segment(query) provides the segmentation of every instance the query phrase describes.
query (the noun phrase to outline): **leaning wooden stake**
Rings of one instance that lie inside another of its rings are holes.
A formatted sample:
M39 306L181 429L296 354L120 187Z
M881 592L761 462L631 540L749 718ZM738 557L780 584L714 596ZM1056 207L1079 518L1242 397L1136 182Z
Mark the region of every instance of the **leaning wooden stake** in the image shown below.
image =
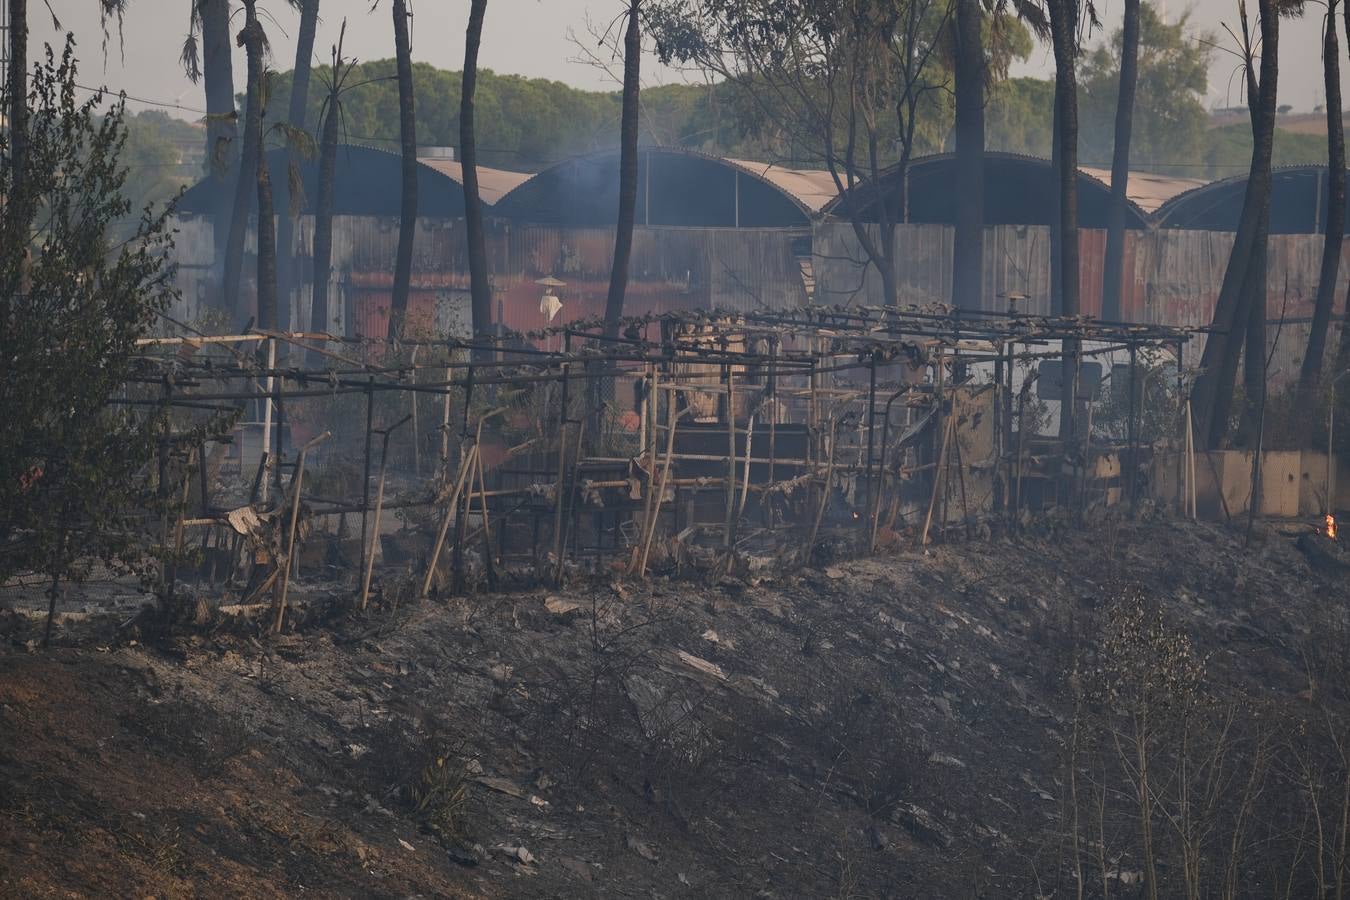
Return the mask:
M478 448L476 443L466 451L460 465L456 480L446 504L446 512L437 533L427 571L423 583L420 598L424 599L428 596L441 553L444 547L450 525L455 518L455 514L460 494L468 474L477 455Z
M487 494L481 453L475 455L476 478L478 487L477 492L482 518L482 527L484 562L484 568L488 581L489 589L495 591L497 587L497 578L492 554L490 522L487 500Z
M831 424L828 434L827 463L822 495L816 514L805 550L804 563L810 562L819 529L829 502L835 454L836 436Z
M389 428L379 431L382 437L382 452L377 484L376 498L371 533L368 540L361 591L358 608L362 610L367 609L369 588L372 576L375 553L380 540L380 526L387 466L387 455L390 438L393 432L412 418L411 414Z
M947 419L936 467L934 473L934 482L929 504L919 542L919 546L927 546L930 528L940 489L945 485L946 463L949 445L955 421L955 415L949 415Z
M296 470L293 480L291 513L286 551L284 557L278 561L277 568L280 574L280 590L274 631L279 633L283 626L288 594L290 565L293 554L296 535L306 458L308 451L331 436L331 431L324 431L302 447L297 458Z
M676 413L673 394L667 410L667 442L664 463L660 485L657 491L649 521L645 522L645 529L640 559L637 571L639 577L645 576L649 553L664 496L668 486L672 464L675 433L680 413Z

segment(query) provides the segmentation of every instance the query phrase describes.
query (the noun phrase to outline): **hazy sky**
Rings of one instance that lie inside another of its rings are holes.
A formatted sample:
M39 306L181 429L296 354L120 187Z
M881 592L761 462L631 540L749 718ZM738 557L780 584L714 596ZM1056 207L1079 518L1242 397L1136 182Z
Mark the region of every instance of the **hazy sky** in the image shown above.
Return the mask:
M74 31L85 63L81 80L87 84L103 83L137 97L194 108L203 107L202 88L187 81L177 60L188 22L188 0L131 0L120 49L114 32L105 64L96 0L48 0L65 30ZM493 0L488 10L479 65L499 71L554 79L587 88L614 87L614 83L603 71L576 60L581 51L569 37L569 31L593 45L585 27L588 17L603 28L624 5L620 0ZM1323 98L1320 50L1322 11L1309 3L1310 12L1302 19L1282 23L1279 99L1300 111L1310 110ZM370 0L322 0L316 55L325 62L344 16L348 19L347 52L362 61L393 56L390 0L382 0L373 14ZM414 11L413 56L441 67L460 69L468 0L410 0ZM296 16L284 0L260 0L274 19L267 23L278 70L292 67ZM1241 103L1231 55L1218 53L1210 75L1210 104L1231 105ZM1192 22L1201 29L1220 35L1222 22L1236 22L1236 0L1202 0L1193 6ZM60 42L41 0L29 0L33 53L46 41ZM1016 74L1049 75L1053 68L1049 48L1038 46L1028 63L1018 67ZM1099 0L1099 14L1108 30L1115 30L1123 0ZM686 76L646 63L645 81L652 84L679 81ZM1160 6L1170 18L1189 7L1175 0ZM243 59L240 51L234 72L238 89L242 90ZM1350 82L1350 61L1342 57L1343 81Z

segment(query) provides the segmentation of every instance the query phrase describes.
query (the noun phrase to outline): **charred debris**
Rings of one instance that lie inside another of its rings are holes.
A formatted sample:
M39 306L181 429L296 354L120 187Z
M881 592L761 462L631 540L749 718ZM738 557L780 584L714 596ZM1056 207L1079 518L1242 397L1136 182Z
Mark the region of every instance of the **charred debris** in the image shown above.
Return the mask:
M1195 463L1178 449L1187 329L1007 313L855 307L744 313L675 313L625 320L619 336L606 337L602 321L472 341L439 338L386 343L294 331L142 339L137 373L119 402L170 410L184 432L200 436L202 420L234 414L230 429L193 445L166 432L159 457L159 492L180 501L158 521L162 594L195 599L195 616L210 616L211 603L283 630L299 598L352 598L359 608L486 588L563 582L576 574L754 576L827 559L1017 528L1026 517L1054 508L1076 517L1124 501L1132 511L1160 501L1187 512ZM1122 358L1107 377L1126 384L1115 438L1092 435L1091 420L1121 397L1080 387L1076 429L1051 438L1065 352L1081 357L1081 370ZM1176 426L1147 433L1146 422L1161 414Z

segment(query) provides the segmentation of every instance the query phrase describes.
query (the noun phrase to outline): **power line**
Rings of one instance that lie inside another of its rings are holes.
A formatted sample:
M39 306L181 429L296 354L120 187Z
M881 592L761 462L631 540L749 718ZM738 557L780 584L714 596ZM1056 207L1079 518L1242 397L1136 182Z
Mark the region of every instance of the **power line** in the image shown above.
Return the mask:
M93 93L102 93L125 97L128 100L148 105L185 111L205 115L209 113L205 110L176 103L149 99L129 94L124 91L115 90L107 86L99 87L93 87L77 83L74 87Z

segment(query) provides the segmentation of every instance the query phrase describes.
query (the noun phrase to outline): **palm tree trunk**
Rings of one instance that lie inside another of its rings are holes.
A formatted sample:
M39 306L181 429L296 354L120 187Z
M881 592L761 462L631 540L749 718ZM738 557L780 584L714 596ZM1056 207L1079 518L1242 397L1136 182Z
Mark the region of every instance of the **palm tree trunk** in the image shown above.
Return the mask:
M313 244L313 274L311 308L311 329L317 332L329 331L328 291L331 269L332 236L335 187L335 171L339 116L339 63L335 57L332 89L326 108L322 126Z
M1246 310L1242 358L1244 393L1244 405L1240 422L1241 444L1255 448L1259 437L1261 410L1267 388L1266 381L1267 350L1266 337L1267 305L1267 254L1269 219L1269 202L1261 215L1253 258L1249 264L1242 302Z
M302 0L300 19L288 114L288 125L298 131L305 129L311 66L320 0ZM289 177L280 187L280 206L282 214L279 224L277 284L280 301L278 327L284 330L289 328L292 291L295 279L294 230L300 206L291 196ZM300 162L298 152L292 147L288 147L288 170L297 170Z
M1108 214L1103 283L1102 318L1108 321L1119 321L1122 316L1123 265L1125 220L1128 204L1129 161L1138 67L1138 51L1140 28L1140 0L1125 0L1122 37L1120 76L1116 111L1111 180L1111 204Z
M222 304L225 310L237 319L241 319L239 289L242 273L242 263L249 213L255 202L259 172L266 163L261 153L261 91L262 61L259 57L256 68L250 58L246 84L245 120L240 164L231 214L224 267ZM239 45L246 46L246 36L252 27L258 26L256 14L256 0L245 0L246 24L235 40Z
M1339 45L1337 34L1337 0L1329 0L1323 47L1328 137L1328 180L1326 226L1317 293L1307 346L1300 372L1295 419L1301 445L1309 439L1323 366L1328 328L1334 303L1345 225L1346 182L1344 133L1340 89Z
M1059 205L1058 246L1060 311L1063 316L1076 316L1080 313L1079 290L1079 257L1077 211L1077 142L1078 136L1076 82L1077 40L1077 0L1050 0L1049 9L1056 72L1057 150L1057 185ZM1066 439L1074 435L1080 348L1077 341L1065 340L1064 345L1064 389L1060 420L1060 436Z
M9 104L8 115L9 120L11 179L16 183L21 179L24 163L27 123L27 51L28 33L26 9L26 0L7 0L9 17L9 66L6 74Z
M238 38L246 51L250 99L246 127L246 136L252 135L254 143L252 148L258 160L256 175L257 208L257 323L259 328L270 330L278 327L276 268L276 238L272 191L269 171L263 151L263 134L261 126L261 107L252 99L263 76L265 41L261 26L256 17L256 0L245 0L246 23ZM244 183L244 175L241 171L240 181Z
M212 217L214 253L213 260L213 273L216 285L221 285L226 264L233 195L227 175L239 154L236 142L238 136L232 66L229 0L191 0L197 5L202 37L202 73L207 111L205 168L207 177L215 183L217 200ZM220 295L214 298L216 306L228 309Z
M1345 310L1346 318L1342 323L1335 364L1334 371L1338 373L1350 367L1350 294L1347 294ZM1350 51L1350 0L1342 4L1342 12L1348 51Z
M622 317L631 254L637 195L640 80L640 0L630 0L624 42L624 77L622 93L620 184L619 204L613 261L605 314L605 333L617 337L619 322Z
M984 221L984 166L985 132L984 112L985 58L981 40L982 8L978 0L957 0L955 7L955 106L956 210L953 280L953 303L959 308L977 309L981 306L982 270L982 244Z
M400 226L388 334L389 339L393 341L401 329L408 305L418 204L416 123L407 7L406 0L392 0L395 39L402 163Z
M1248 313L1245 301L1248 288L1249 269L1258 251L1262 217L1270 196L1278 62L1278 15L1274 0L1259 0L1262 42L1257 106L1254 115L1254 142L1246 192L1235 241L1217 300L1212 323L1215 330L1208 334L1200 368L1206 373L1197 384L1193 396L1197 439L1202 448L1217 448L1226 437L1233 396L1236 361L1242 347Z
M491 294L486 256L482 201L479 192L474 113L478 54L487 0L472 0L466 35L460 111L460 143L468 259L470 272L472 330L475 337L487 333L491 326Z

